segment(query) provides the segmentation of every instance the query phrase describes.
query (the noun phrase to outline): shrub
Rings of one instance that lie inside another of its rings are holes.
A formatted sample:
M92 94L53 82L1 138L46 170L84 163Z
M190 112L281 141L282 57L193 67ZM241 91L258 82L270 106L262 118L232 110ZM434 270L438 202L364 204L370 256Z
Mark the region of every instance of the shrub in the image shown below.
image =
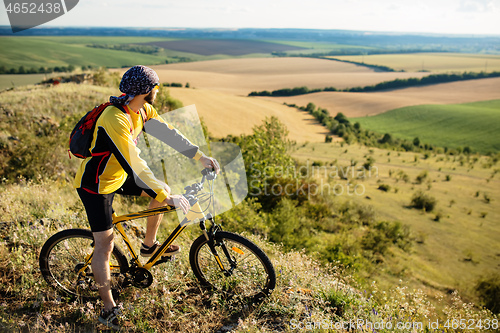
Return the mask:
M370 170L373 165L375 161L375 159L371 156L369 156L365 162L363 164L363 168L366 170Z
M407 174L402 170L401 169L398 173L398 180L401 180L405 182L406 183L410 182L409 181L409 177L408 174Z
M378 189L385 192L389 192L391 187L389 186L391 185L386 184L382 184L380 185L379 185Z
M484 306L490 310L494 313L499 314L500 312L500 274L496 273L486 277L484 277L478 280L476 284L475 289Z
M379 138L379 143L383 144L386 143L392 143L393 140L391 135L388 133L386 133L380 140Z
M286 249L291 249L295 247L305 247L304 240L309 239L309 229L303 224L304 220L301 216L303 215L301 208L297 206L296 201L285 198L278 203L273 211L268 216L268 223L271 227L269 238L272 242L278 243L282 243Z
M418 184L422 184L428 176L428 172L425 170L421 172L416 178L417 185Z
M422 192L423 191L417 191L413 196L411 200L410 206L417 209L422 209L427 212L428 211L432 211L435 207L437 202L435 198Z

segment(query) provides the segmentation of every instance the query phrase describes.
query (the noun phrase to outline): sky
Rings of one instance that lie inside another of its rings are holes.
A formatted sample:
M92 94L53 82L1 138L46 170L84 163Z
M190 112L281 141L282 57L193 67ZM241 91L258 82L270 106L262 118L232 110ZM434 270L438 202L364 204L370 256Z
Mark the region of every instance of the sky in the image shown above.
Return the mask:
M487 34L500 35L500 0L245 0L165 0L155 1L121 0L80 0L77 6L67 13L41 26L93 26L191 28L295 28L318 29L340 29L366 31L463 34ZM0 25L10 25L4 6L0 11Z

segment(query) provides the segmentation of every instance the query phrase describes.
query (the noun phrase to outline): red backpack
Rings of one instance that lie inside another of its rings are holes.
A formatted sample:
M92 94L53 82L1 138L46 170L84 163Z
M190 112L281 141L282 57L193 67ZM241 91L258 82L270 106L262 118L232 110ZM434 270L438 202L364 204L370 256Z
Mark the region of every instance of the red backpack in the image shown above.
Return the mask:
M76 157L84 159L91 156L90 149L97 120L104 110L109 106L113 105L124 112L123 106L107 102L100 105L96 106L78 121L71 133L69 141L69 151Z

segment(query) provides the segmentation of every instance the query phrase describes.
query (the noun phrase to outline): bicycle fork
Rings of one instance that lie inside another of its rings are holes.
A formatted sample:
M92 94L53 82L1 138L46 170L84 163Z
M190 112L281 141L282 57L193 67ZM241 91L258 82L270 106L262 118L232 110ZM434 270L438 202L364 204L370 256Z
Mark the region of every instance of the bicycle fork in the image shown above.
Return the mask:
M213 220L210 216L209 220L213 223L212 224L209 231L206 230L205 221L200 221L200 228L205 236L208 242L209 247L220 269L226 277L232 275L232 271L236 268L237 264L232 258L224 242L220 242L220 246L230 265L230 269L226 269L220 258L216 248L216 243L215 234L219 231L221 231L221 227L213 222Z

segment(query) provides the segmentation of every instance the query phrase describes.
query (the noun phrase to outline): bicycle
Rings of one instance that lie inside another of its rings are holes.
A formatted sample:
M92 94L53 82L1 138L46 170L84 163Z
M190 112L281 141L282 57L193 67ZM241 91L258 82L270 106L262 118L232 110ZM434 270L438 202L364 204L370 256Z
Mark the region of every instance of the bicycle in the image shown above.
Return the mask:
M202 285L211 289L218 290L227 295L238 295L246 299L257 301L270 294L275 287L276 281L275 270L268 256L255 244L243 236L231 232L223 231L221 226L215 223L214 218L210 213L206 214L210 205L214 203L213 192L214 182L217 176L213 170L205 169L201 171L202 177L201 182L185 187L184 195L191 204L190 210L162 244L159 249L146 263L142 264L125 231L124 222L157 214L174 212L179 209L172 206L151 209L119 216L113 213L113 226L125 243L131 258L130 261L115 243L110 262L112 291L116 294L130 285L140 288L147 288L153 283L153 277L150 268L169 260L161 256L189 224L199 223L202 235L195 239L190 248L189 255L190 265L195 276ZM93 277L91 266L94 242L92 232L86 229L67 229L54 234L45 243L40 251L39 263L42 274L47 283L67 295L77 297L83 300L95 300L98 296L98 289ZM210 191L201 193L206 181ZM210 228L206 227L206 221L210 222ZM203 209L200 204L205 205L208 201L208 205Z

